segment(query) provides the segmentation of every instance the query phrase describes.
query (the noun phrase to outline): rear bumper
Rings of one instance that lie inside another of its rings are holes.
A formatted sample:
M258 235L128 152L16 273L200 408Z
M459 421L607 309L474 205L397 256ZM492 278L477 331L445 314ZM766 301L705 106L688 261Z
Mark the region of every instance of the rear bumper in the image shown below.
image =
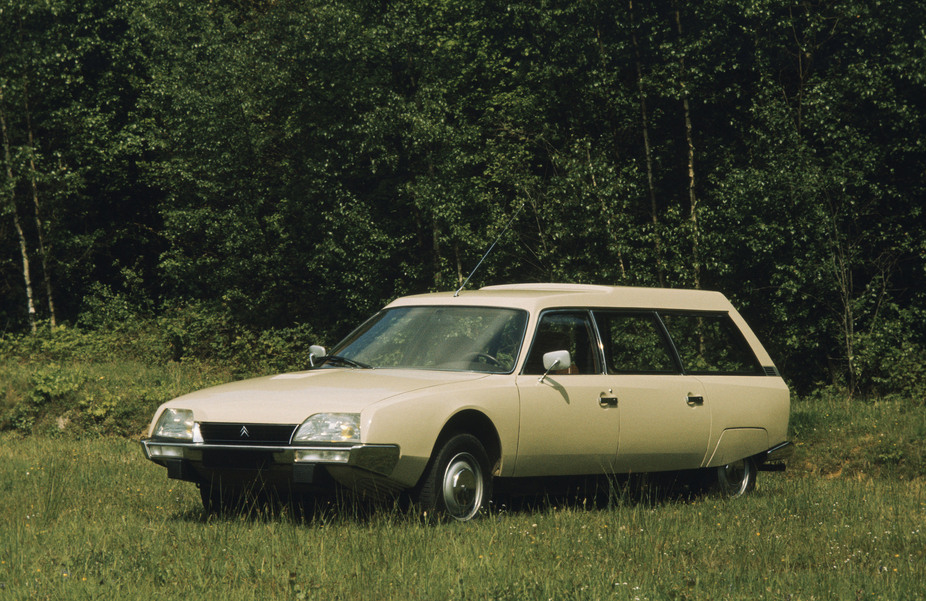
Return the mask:
M761 454L757 458L757 462L760 470L767 471L784 471L785 467L785 462L790 459L793 455L795 447L791 441L786 441L775 446Z

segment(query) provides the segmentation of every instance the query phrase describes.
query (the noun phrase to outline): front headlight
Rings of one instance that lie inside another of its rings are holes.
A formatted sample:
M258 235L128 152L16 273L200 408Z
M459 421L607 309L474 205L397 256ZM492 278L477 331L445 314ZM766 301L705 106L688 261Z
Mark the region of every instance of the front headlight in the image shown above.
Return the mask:
M292 440L293 444L318 442L335 443L360 442L360 415L355 413L322 413L313 415L300 425Z
M194 437L194 419L192 410L168 408L164 410L159 419L154 430L154 437L159 438L163 438L192 441Z

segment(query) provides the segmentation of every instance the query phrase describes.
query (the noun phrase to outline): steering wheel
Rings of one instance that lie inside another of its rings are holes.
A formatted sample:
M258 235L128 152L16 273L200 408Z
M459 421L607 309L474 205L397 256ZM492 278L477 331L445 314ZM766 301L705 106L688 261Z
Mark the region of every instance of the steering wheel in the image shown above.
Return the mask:
M493 366L497 367L501 367L500 362L493 356L487 353L481 352L473 352L466 355L464 359L471 362L481 360L487 364Z

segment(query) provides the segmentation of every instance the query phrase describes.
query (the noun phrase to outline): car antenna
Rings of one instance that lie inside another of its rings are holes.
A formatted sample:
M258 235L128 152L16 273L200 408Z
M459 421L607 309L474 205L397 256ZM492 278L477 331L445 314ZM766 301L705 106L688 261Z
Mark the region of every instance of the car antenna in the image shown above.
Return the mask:
M526 199L512 216L508 223L499 234L495 240L476 265L454 294L453 297L457 297L464 288L485 259L491 252L500 239L505 234L527 202Z

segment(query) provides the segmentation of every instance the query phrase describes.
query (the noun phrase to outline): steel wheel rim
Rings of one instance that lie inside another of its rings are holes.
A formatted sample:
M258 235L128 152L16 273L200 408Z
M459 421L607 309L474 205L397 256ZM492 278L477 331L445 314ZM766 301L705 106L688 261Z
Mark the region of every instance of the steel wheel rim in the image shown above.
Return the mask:
M725 465L718 468L719 472L719 478L723 492L729 496L739 496L745 493L749 482L751 466L747 460L743 459Z
M444 504L449 515L455 519L466 520L474 516L481 506L484 493L484 484L482 470L476 458L469 453L458 453L449 462L443 476L441 485Z

